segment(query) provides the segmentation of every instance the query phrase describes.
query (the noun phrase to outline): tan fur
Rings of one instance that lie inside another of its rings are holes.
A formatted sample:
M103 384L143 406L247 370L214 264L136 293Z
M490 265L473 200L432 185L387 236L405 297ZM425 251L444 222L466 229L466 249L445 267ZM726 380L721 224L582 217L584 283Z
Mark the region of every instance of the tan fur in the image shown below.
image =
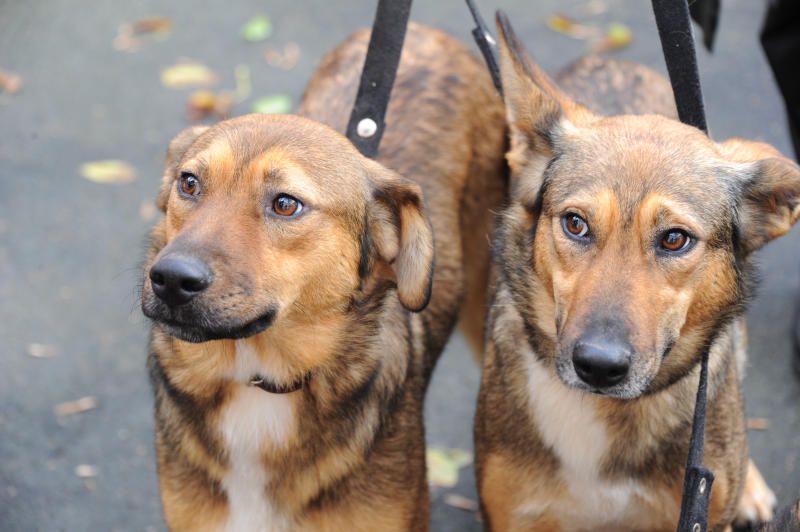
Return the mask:
M742 313L751 283L750 253L790 228L800 214L800 169L767 145L739 140L715 143L701 132L676 121L668 83L645 67L595 58L579 62L551 81L521 48L506 20L500 20L500 59L510 133L511 198L500 219L495 245L495 289L487 327L487 347L475 426L476 470L487 530L674 530L677 522L701 353L710 344L709 383L704 462L716 475L711 496L709 529L724 530L742 510L742 490L759 495L768 491L753 465L749 471L740 383L745 336ZM580 378L573 364L573 348L588 333L623 340L633 354L624 380L605 390L596 390ZM691 246L679 254L662 253L659 241L675 227L689 234ZM579 241L567 234L563 220L577 214L589 225L589 235ZM540 521L518 518L522 508L537 508Z
M422 403L430 373L460 314L473 344L480 349L488 269L488 235L494 212L504 195L504 130L501 103L482 65L465 47L441 32L411 23L386 121L388 125L377 161L367 160L342 135L356 90L369 33L358 32L326 57L312 79L299 110L304 117L252 115L184 131L170 144L158 203L166 217L155 226L146 263L142 302L145 313L154 319L149 364L156 397L156 446L162 502L167 525L174 530L265 527L274 530L426 530L429 508L425 469ZM170 309L155 296L147 271L165 256L197 256L214 271L212 285L185 305ZM305 208L297 218L283 219L270 211L273 199L282 193L301 199ZM301 381L300 391L275 395L248 385L258 375L283 388ZM193 173L199 179L200 195L188 198L177 191L183 172ZM233 339L243 330L258 326L257 332Z

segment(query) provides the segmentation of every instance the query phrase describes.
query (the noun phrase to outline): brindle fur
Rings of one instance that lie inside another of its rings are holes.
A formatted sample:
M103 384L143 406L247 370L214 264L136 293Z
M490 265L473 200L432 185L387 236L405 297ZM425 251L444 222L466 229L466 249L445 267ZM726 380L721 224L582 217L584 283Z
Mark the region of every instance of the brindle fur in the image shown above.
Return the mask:
M743 487L766 501L754 517L769 518L774 499L748 458L740 382L745 348L743 312L752 284L751 252L787 231L800 215L800 169L769 146L736 139L716 144L699 131L677 122L668 82L643 66L598 58L588 58L560 73L557 85L525 54L506 21L498 16L502 74L511 139L508 159L512 174L509 204L500 217L493 245L497 277L487 327L487 341L475 428L476 468L486 530L674 530L677 522L701 353L711 347L704 461L716 474L710 505L710 529L723 530L734 521ZM629 377L608 396L592 394L575 375L570 356L576 337L599 321L606 330L621 330L634 349ZM679 259L658 259L654 250L659 232L675 225L689 227L699 238L695 248ZM583 247L564 236L559 217L577 209L588 221L595 240Z
M284 444L265 444L259 458L269 476L262 495L283 521L263 524L269 530L427 530L429 515L422 412L424 394L434 364L458 319L474 346L481 346L489 258L488 239L493 215L504 194L504 126L502 105L482 64L462 45L443 33L412 23L409 27L377 163L364 159L342 135L354 97L368 39L368 31L355 33L323 60L305 92L299 113L307 118L253 115L183 132L171 143L159 203L167 216L154 227L145 272L164 251L178 247L204 253L215 269L214 291L200 320L233 324L253 319L271 305L279 309L271 327L249 339L189 343L173 337L155 320L150 347L149 368L155 393L156 447L162 500L167 524L174 530L217 529L229 518L228 498L222 482L232 465L218 425L227 403L254 388L234 375L240 348L251 349L276 382L290 383L301 375L311 375L303 390L287 395L293 414ZM297 219L264 233L274 222L264 218L265 192L274 179L301 197L315 197L313 225ZM192 208L174 190L178 173L192 164L209 193ZM430 232L423 216L426 211L435 237L435 266L430 279ZM142 307L157 313L146 273Z

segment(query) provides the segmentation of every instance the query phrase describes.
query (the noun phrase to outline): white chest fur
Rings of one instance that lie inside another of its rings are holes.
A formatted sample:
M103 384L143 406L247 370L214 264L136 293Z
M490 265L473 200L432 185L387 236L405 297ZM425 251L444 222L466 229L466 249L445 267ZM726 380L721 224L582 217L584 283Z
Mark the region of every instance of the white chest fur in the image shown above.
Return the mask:
M270 481L270 474L263 462L264 454L285 446L294 429L294 411L290 396L270 393L244 384L238 387L229 401L223 407L218 428L228 452L230 468L222 482L229 502L229 515L225 530L230 532L267 530L282 531L292 529L287 516L281 513L267 495L267 487ZM241 371L242 375L253 375L258 373L254 354L237 346L237 374Z
M541 512L548 508L561 519L562 526L569 530L612 528L617 524L628 527L649 520L645 509L647 496L644 486L635 481L613 482L601 478L600 471L609 443L607 428L597 414L593 398L582 392L568 388L550 371L537 361L532 352L527 352L530 407L533 412L537 430L544 443L557 455L561 464L560 474L571 496L571 500L532 501L518 510L524 513ZM600 516L604 518L605 524L597 523Z

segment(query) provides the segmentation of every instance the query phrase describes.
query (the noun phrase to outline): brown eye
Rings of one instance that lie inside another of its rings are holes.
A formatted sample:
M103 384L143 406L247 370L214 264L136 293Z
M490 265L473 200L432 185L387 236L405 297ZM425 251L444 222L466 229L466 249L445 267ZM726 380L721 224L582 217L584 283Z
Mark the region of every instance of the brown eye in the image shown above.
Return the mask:
M672 229L664 233L660 241L660 246L662 250L669 252L679 252L688 249L691 242L691 238L685 231L677 229Z
M297 199L287 194L280 194L273 199L272 208L273 212L278 215L284 217L295 217L301 213L304 205Z
M562 226L565 232L571 237L581 239L585 238L588 235L589 229L588 223L580 216L574 213L568 213L562 217Z
M194 175L187 172L183 172L180 177L179 182L179 189L182 194L189 196L197 196L200 191L200 187L198 178Z

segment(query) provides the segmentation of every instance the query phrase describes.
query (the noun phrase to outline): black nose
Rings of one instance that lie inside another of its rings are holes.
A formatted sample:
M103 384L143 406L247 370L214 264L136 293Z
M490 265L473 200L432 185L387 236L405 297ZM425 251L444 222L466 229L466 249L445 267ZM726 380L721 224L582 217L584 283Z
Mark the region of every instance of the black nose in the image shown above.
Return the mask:
M580 379L592 386L599 388L606 388L620 383L626 376L630 367L631 349L627 344L614 341L609 341L602 339L591 338L579 340L574 347L572 359L575 370Z
M167 255L159 260L150 270L149 275L154 294L171 307L179 306L185 304L209 287L213 279L213 275L207 264L197 258L180 256L180 257Z

